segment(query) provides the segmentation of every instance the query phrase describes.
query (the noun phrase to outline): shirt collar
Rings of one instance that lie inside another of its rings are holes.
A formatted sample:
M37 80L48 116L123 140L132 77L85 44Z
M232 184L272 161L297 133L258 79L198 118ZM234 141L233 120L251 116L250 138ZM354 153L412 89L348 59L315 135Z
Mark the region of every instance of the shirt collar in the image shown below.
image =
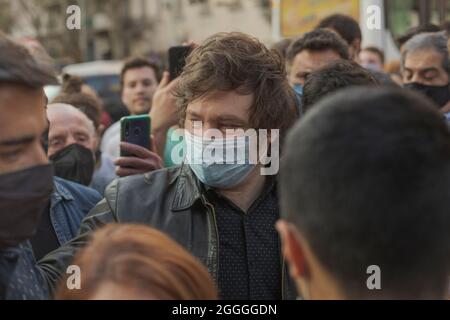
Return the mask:
M191 169L185 163L181 167L177 182L175 196L172 205L172 211L180 211L188 209L194 205L198 201L202 199L202 195L205 195L211 192L218 194L213 188L200 182L195 176ZM276 188L276 176L267 176L267 177L263 191L259 197L263 199Z
M251 207L249 208L253 207L254 204L264 200L273 192L276 192L277 181L276 176L266 176L266 178L264 186L261 193L260 194L253 203ZM205 191L205 194L210 197L216 197L220 199L224 200L234 205L235 207L235 204L233 203L227 198L215 189L209 186L202 184L203 187Z
M183 164L180 169L180 172L177 178L175 195L173 200L172 207L172 211L181 211L186 210L190 208L198 201L202 199L201 183L195 176L191 169L187 165Z
M52 196L52 204L58 203L64 200L65 201L72 201L75 199L74 198L70 192L61 184L55 176L54 181L54 190Z

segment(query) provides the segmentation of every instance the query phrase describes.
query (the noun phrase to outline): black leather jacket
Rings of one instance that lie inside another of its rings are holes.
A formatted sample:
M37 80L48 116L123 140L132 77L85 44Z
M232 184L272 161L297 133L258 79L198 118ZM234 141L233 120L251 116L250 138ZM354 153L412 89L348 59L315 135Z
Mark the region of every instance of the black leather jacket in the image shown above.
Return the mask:
M39 266L44 273L50 287L55 288L60 278L66 271L77 249L85 245L92 231L106 224L114 222L123 223L146 224L166 233L189 251L205 265L216 282L218 273L219 263L218 259L219 255L218 235L215 217L214 206L208 202L203 192L203 187L190 169L186 166L181 166L116 180L106 190L105 197L88 215L82 223L78 237L47 256L39 262ZM293 283L287 274L284 260L280 257L282 264L282 288L284 299L295 299L296 295Z

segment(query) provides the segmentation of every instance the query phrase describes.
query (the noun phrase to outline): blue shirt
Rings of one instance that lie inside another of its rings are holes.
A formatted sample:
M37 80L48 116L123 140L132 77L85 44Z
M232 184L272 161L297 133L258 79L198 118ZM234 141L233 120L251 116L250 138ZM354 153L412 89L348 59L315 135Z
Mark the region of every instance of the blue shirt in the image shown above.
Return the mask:
M55 190L51 198L51 204L50 213L51 221L59 242L62 245L76 237L81 223L88 212L98 203L102 200L102 196L96 191L87 187L56 177L54 177Z
M111 156L101 153L101 166L94 172L92 180L90 187L91 188L97 191L103 196L106 188L112 181L118 178L116 174L116 167L113 159Z

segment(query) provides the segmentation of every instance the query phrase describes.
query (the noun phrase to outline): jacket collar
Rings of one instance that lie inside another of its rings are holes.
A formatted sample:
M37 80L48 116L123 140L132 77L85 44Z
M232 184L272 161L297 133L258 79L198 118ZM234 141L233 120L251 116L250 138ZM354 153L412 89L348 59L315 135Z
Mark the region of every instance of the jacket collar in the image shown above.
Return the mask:
M172 207L172 211L182 211L186 210L190 208L198 201L203 201L202 197L209 191L214 189L210 187L201 183L189 167L187 164L183 164L180 169L179 176L174 178L177 182L175 196L173 200ZM277 179L274 177L268 177L263 193L264 195L272 191L277 185Z
M52 206L57 203L61 202L62 201L72 201L75 199L74 198L70 192L64 187L62 183L59 182L58 178L54 177L54 189L53 193L51 197Z
M195 176L187 164L183 164L180 169L180 172L177 181L175 194L172 205L172 211L183 211L188 209L192 207L197 201L202 200L202 192L203 186L199 180Z

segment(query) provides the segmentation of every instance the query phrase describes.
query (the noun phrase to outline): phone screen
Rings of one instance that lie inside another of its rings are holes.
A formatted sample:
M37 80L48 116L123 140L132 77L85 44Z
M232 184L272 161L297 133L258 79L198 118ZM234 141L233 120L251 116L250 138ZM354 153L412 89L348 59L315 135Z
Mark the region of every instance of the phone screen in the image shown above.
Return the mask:
M129 143L143 147L150 150L150 143L151 121L150 116L146 115L141 116L135 116L125 117L121 119L121 141ZM124 157L133 156L128 154L121 151L121 156Z

